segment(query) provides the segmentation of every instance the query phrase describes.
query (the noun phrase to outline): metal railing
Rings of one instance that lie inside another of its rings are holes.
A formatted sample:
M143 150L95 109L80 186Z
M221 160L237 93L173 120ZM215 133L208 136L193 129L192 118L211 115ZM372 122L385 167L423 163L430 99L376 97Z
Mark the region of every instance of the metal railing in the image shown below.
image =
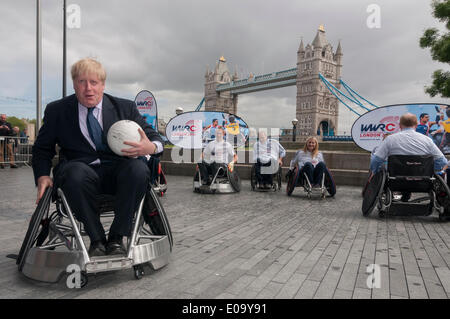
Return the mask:
M0 136L0 165L6 165L23 164L28 165L31 161L31 152L32 146L29 142L28 138L23 137Z

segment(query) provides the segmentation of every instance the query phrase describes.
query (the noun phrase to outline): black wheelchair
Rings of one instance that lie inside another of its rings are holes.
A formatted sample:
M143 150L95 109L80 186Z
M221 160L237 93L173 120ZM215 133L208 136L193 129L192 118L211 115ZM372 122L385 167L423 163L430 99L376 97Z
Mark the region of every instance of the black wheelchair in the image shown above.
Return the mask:
M90 257L84 239L87 235L82 224L75 217L67 201L62 189L47 188L29 222L29 226L16 261L19 270L27 277L38 281L54 283L59 281L62 276L73 270L79 274L78 288L85 286L88 281L88 274L133 268L135 279L141 279L144 274L144 264L148 264L155 270L159 269L168 264L173 245L173 239L170 225L163 207L152 186L150 186L141 201L133 219L132 235L127 239L127 252L125 256L108 256ZM114 195L101 195L96 198L103 226L111 221L114 216ZM55 203L56 209L50 214L51 201Z
M241 180L237 172L235 167L231 168L226 164L218 164L218 169L214 176L210 175L211 183L208 185L202 185L202 177L198 165L196 165L196 170L193 181L193 191L196 193L208 193L212 194L217 193L231 193L240 192L241 188Z
M333 197L336 193L336 186L332 175L328 168L325 169L323 176L321 180L320 187L316 188L312 187L311 183L307 175L300 169L296 166L294 169L289 171L287 175L287 186L286 191L288 196L291 196L296 186L297 187L303 187L304 191L307 193L307 197L310 198L315 194L319 194L323 200L328 192L329 197Z
M161 165L160 158L159 156L151 156L148 162L148 165L150 169L151 174L150 181L152 185L154 190L158 195L162 197L165 193L167 190L167 181Z
M277 170L271 174L272 176L272 183L269 188L264 188L264 185L259 182L258 183L257 173L257 169L256 164L253 164L252 168L251 169L251 189L254 191L277 191L281 190L282 186L282 170L281 166L277 163L274 164L277 164L272 166L278 167L278 170ZM261 169L262 171L264 166L262 166ZM269 169L271 168L267 167L265 167Z
M387 168L380 169L376 174L371 176L364 193L362 208L362 212L364 216L369 216L377 206L380 218L388 215L395 216L430 216L435 210L439 215L439 219L442 221L446 220L450 214L450 190L442 176L434 172L434 160L432 156L391 155L388 159ZM427 195L422 197L412 196L421 193Z

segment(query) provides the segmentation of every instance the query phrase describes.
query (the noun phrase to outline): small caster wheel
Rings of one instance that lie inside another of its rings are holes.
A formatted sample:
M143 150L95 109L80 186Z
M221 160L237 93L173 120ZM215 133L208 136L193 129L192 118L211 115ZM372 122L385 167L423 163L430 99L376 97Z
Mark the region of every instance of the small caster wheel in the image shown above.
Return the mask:
M134 275L137 280L143 279L142 278L144 274L144 269L142 265L136 265L138 266L133 266L134 271Z
M81 275L80 278L80 287L82 288L86 286L88 282L88 277L86 273L86 272L83 271L79 274Z
M386 216L386 212L384 211L379 211L379 212L378 216L379 214L379 218L385 218Z

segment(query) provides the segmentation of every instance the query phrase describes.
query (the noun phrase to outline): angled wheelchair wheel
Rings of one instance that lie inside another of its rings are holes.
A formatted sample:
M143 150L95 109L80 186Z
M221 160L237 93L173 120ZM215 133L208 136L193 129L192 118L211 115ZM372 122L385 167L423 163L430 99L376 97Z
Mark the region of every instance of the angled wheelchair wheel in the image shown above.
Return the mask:
M228 169L226 169L228 178L232 187L236 192L240 192L241 188L241 182L240 178L237 173L235 167L232 172Z
M435 177L436 179L434 185L434 190L436 194L436 199L440 206L444 207L444 212L439 214L439 218L441 221L445 221L449 219L450 217L450 190L448 186L444 180L440 175L436 174L435 173Z
M286 187L286 191L288 196L291 196L297 184L299 176L299 171L297 167L295 167L292 171L288 177L287 185Z
M377 204L378 200L382 195L382 194L386 179L386 173L382 170L381 170L372 177L370 181L365 190L364 195L362 206L362 212L364 216L369 216L372 212Z
M51 201L51 197L53 188L49 186L45 191L43 196L39 202L34 213L33 214L29 224L29 226L17 258L16 263L18 265L19 271L22 271L25 261L30 250L33 246L40 246L48 235L49 229L49 225L48 214Z
M327 168L325 171L325 179L324 184L330 197L333 197L336 193L336 186L333 177L331 173Z
M251 184L251 188L254 192L255 191L257 182L256 171L256 165L253 165L251 169L251 177L250 175L251 179L250 180Z
M167 216L163 207L160 201L152 187L147 192L142 214L143 214L144 220L149 226L154 235L167 235L170 243L171 251L173 246L173 238L171 228Z

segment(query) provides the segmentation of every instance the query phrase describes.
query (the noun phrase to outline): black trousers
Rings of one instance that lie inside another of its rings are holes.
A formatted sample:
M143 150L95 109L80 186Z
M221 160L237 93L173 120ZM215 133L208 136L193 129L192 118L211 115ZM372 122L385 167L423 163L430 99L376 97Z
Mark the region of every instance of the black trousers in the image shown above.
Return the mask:
M306 162L302 168L302 170L301 174L305 173L307 176L309 180L312 185L316 184L320 184L322 180L323 175L324 171L325 173L326 167L325 163L321 162L320 162L314 167L311 162Z
M210 163L208 163L204 161L200 162L202 163L198 163L198 165L203 183L206 184L208 181L210 175L214 176L217 172L220 166L225 165L223 164L214 162Z
M255 162L255 164L257 181L261 184L261 183L272 184L273 182L273 174L261 174L261 167L269 167L272 165L277 165L278 167L278 163L275 161L270 161L266 163L262 163L258 157L256 164Z
M137 159L122 159L114 162L93 166L80 162L67 162L59 169L55 178L56 185L62 189L74 214L79 221L83 223L86 231L92 241L106 241L105 232L100 220L99 209L97 205L97 196L100 194L108 194L115 195L115 216L111 226L109 236L130 236L134 214L137 209L140 202L146 191L149 183L149 169L144 161Z

